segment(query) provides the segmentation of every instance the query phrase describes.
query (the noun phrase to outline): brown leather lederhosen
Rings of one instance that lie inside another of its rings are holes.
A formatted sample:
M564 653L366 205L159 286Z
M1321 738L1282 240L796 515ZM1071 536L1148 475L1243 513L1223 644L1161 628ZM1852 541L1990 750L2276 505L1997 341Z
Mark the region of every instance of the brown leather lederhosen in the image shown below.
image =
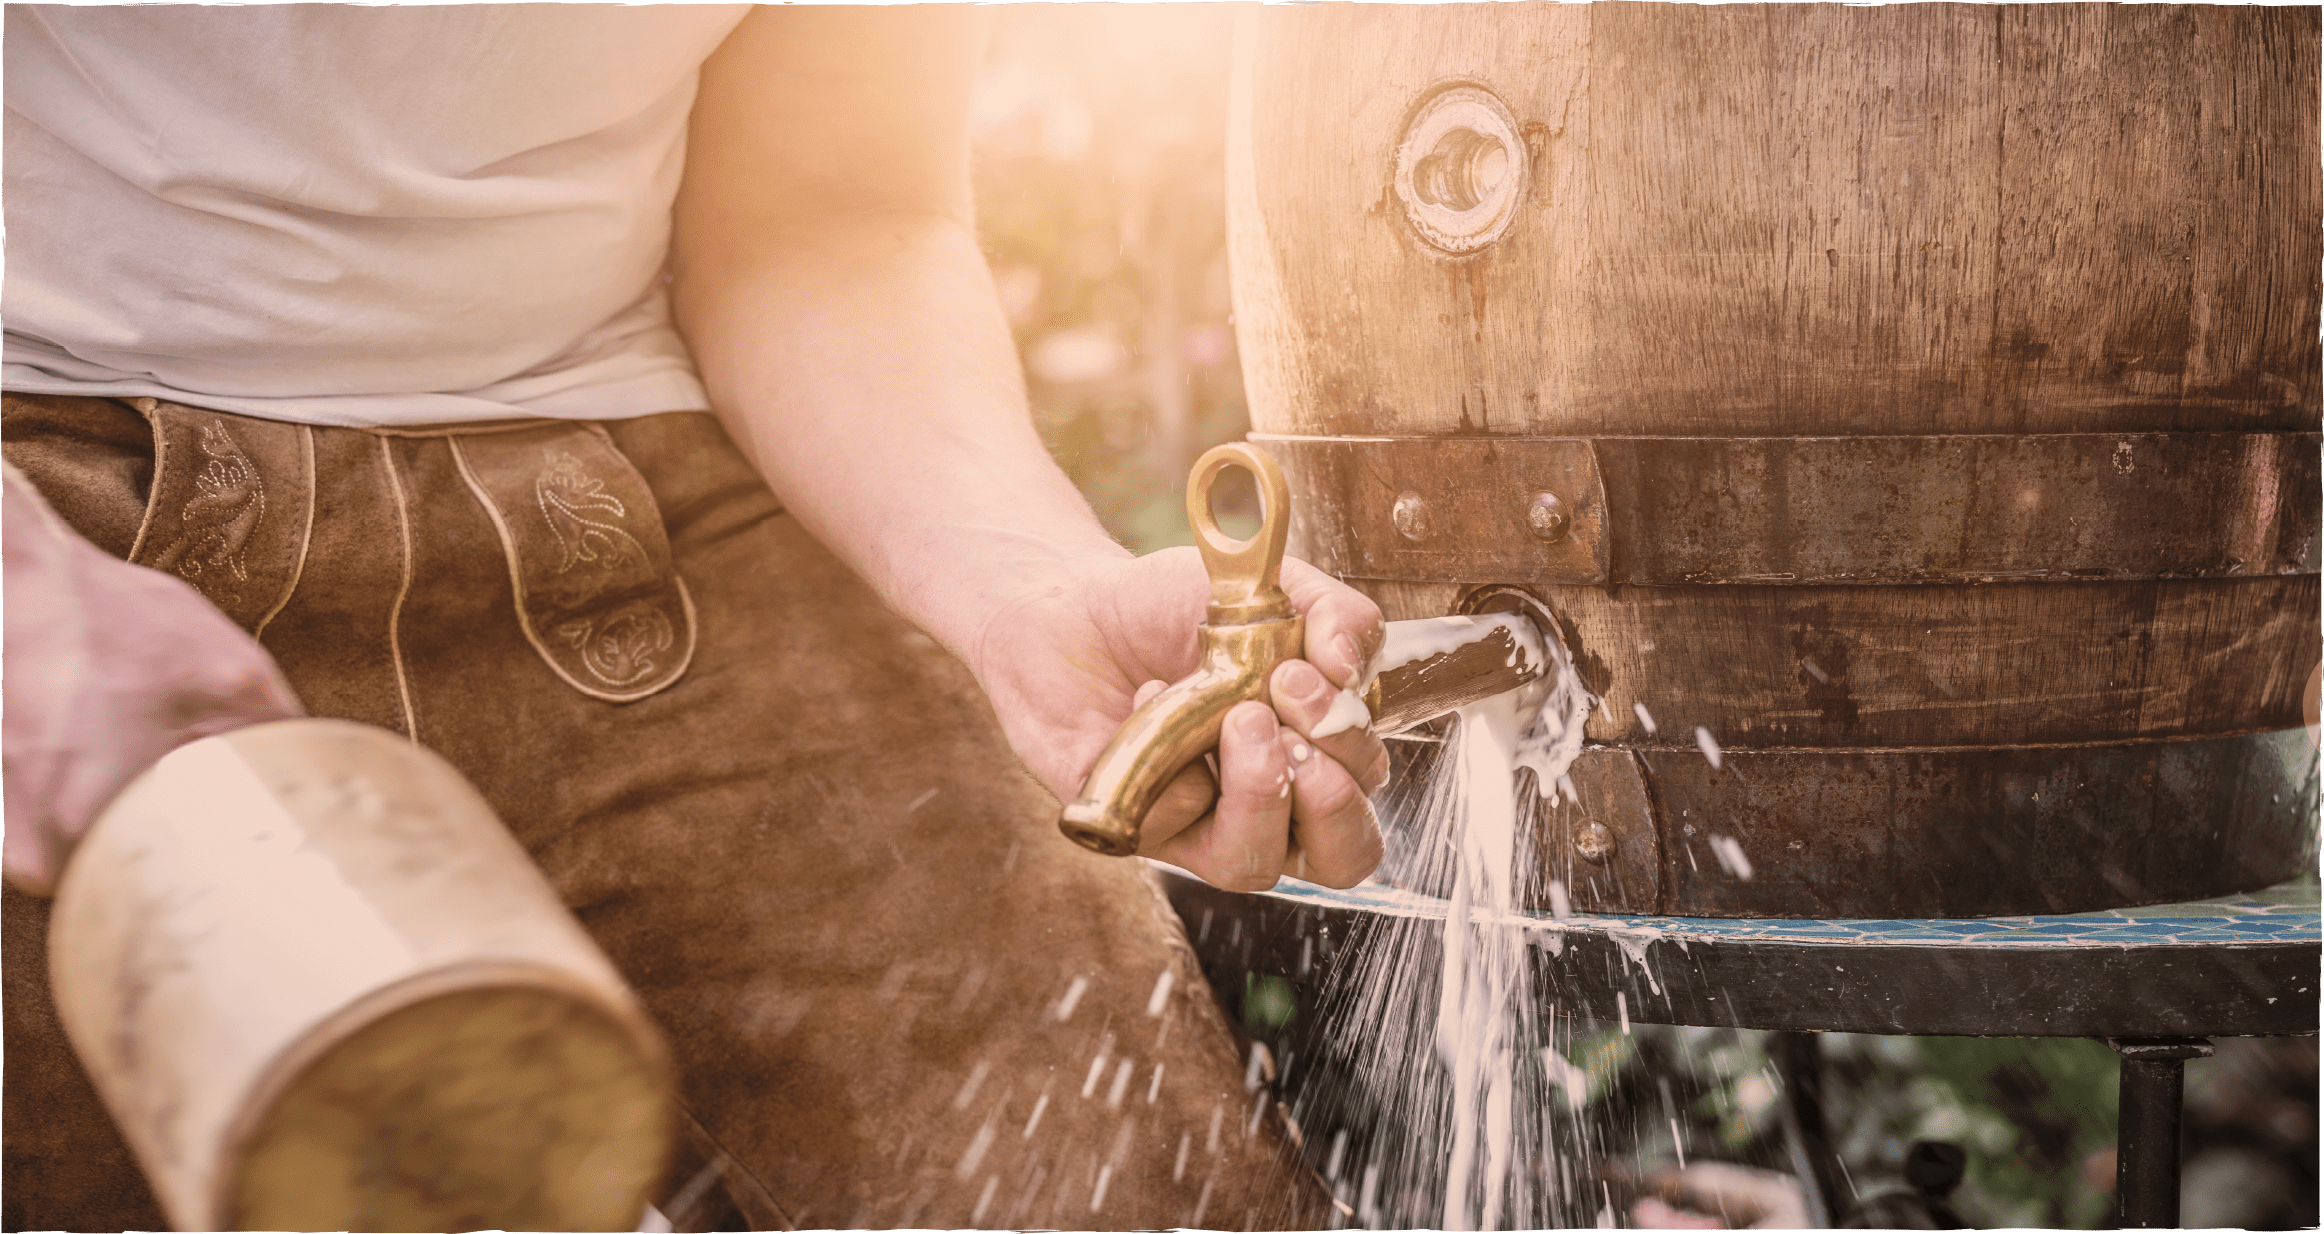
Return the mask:
M421 431L308 427L140 400L7 395L0 427L7 453L72 525L105 550L185 579L261 640L312 713L362 720L416 737L472 778L645 1000L680 1061L688 1152L670 1185L711 1158L752 1226L1066 1226L1323 1224L1307 1185L1284 1172L1271 1120L1255 1120L1234 1046L1166 908L1135 864L1092 859L1055 835L1053 801L1022 772L965 669L903 621L782 510L710 415L683 412L608 423L528 422ZM157 1228L162 1220L55 1024L45 973L46 902L9 890L5 905L5 1221L10 1228ZM1133 1064L1133 1096L1118 1106L1082 1082L1098 1053ZM1175 974L1166 1014L1145 1014L1162 972ZM1077 977L1089 981L1068 1018L1055 1014Z

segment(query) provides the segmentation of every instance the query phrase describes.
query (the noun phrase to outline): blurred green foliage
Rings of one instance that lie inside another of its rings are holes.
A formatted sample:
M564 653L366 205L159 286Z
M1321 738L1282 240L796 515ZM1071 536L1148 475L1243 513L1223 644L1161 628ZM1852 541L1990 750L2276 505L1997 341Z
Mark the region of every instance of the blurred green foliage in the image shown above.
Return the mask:
M1245 1035L1256 1040L1266 1039L1273 1033L1288 1026L1296 1017L1298 1010L1298 995L1292 983L1282 977L1246 972L1245 990L1241 1005Z
M2092 1228L2106 1215L2107 1197L2090 1186L2081 1165L2092 1155L2112 1147L2115 1138L2118 1066L2113 1052L2101 1042L2081 1039L2032 1039L1929 1038L1916 1040L1921 1072L1903 1087L1903 1101L1890 1115L1902 1138L1958 1142L1970 1150L1970 1172L1958 1201L1966 1216L1980 1224Z
M1901 1186L1903 1156L1916 1139L1955 1143L1969 1152L1969 1175L1951 1200L1963 1219L1978 1226L2093 1228L2109 1217L2109 1196L2091 1185L2084 1164L2114 1144L2117 1071L2112 1051L2100 1042L2078 1039L1998 1039L1820 1034L1827 1132L1859 1201ZM1722 1159L1787 1170L1779 1075L1768 1054L1769 1033L1637 1025L1630 1035L1639 1046L1620 1055L1632 1074L1590 1088L1593 1101L1651 1092L1676 1080L1698 1094L1677 1117L1686 1143L1677 1145L1653 1117L1632 1120L1640 1133L1630 1152L1642 1161ZM1575 1062L1596 1042L1622 1034L1617 1030L1577 1038Z

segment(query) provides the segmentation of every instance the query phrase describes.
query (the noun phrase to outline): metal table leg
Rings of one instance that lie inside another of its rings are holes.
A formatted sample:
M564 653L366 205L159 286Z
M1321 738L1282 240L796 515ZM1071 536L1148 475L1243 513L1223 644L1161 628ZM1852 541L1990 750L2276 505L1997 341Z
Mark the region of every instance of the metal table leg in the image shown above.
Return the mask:
M1793 1171L1801 1183L1807 1210L1807 1224L1812 1228L1834 1228L1851 1212L1853 1205L1843 1193L1835 1156L1829 1145L1823 1108L1820 1035L1812 1032L1780 1031L1772 1034L1770 1043L1784 1088L1782 1116Z
M2117 1191L2119 1225L2123 1228L2173 1228L2179 1225L2181 1109L2185 1059L2212 1055L2213 1045L2205 1038L2162 1038L2154 1039L2107 1039L2120 1056Z

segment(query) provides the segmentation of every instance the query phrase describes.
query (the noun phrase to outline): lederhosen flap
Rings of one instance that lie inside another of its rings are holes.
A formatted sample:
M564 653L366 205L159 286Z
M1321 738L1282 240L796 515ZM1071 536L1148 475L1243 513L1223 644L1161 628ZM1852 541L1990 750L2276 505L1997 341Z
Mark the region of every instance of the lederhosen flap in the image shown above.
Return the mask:
M507 552L520 624L543 660L573 687L591 696L620 703L640 699L667 687L683 674L694 653L696 635L693 603L675 569L658 506L645 481L599 427L573 422L549 422L530 429L448 437L464 479L491 516Z
M290 598L303 562L314 513L313 444L309 426L215 413L151 399L135 400L153 426L155 454L152 491L145 518L127 560L183 578L245 630L257 633Z

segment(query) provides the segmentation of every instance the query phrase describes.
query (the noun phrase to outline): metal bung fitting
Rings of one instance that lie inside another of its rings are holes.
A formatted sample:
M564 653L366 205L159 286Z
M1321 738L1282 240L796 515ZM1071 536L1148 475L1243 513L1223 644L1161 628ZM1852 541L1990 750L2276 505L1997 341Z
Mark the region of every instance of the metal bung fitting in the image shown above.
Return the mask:
M1526 522L1529 531L1536 539L1545 543L1556 543L1567 535L1571 521L1562 503L1555 493L1544 490L1534 492L1528 500Z
M1603 822L1592 821L1574 831L1572 843L1577 855L1594 864L1603 865L1614 851L1615 839L1610 829Z
M1394 527L1401 536L1409 541L1418 542L1426 538L1430 530L1427 507L1422 498L1414 491L1404 490L1397 495L1391 511L1391 517Z
M1463 84L1446 87L1423 101L1414 111L1397 146L1393 188L1413 228L1429 244L1448 253L1467 254L1493 243L1507 228L1523 195L1529 173L1529 155L1510 110L1494 95L1481 87Z

